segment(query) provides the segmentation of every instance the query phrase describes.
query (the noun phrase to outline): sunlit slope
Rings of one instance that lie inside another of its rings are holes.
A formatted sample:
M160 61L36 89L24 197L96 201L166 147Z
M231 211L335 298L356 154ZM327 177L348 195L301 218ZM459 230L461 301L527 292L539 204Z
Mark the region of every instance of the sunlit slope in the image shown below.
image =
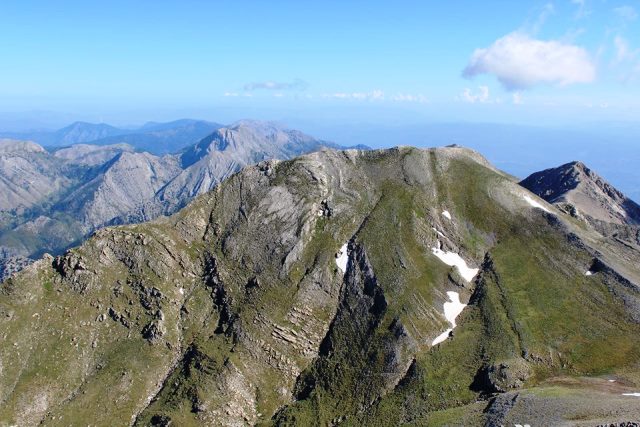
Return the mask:
M106 229L63 257L42 261L2 285L0 305L4 341L0 348L0 420L10 424L72 424L207 425L280 424L315 425L382 425L440 423L468 417L470 424L488 421L482 410L496 401L473 402L502 393L545 390L550 379L577 378L577 389L588 394L591 386L582 377L615 378L620 385L598 399L610 405L586 419L606 416L607 407L623 407L639 416L640 399L624 395L640 385L638 305L639 253L599 234L528 192L470 150L452 147L428 150L405 148L380 151L324 151L285 162L266 162L243 170L172 217L142 225ZM576 407L559 399L559 417ZM565 391L566 380L554 386Z

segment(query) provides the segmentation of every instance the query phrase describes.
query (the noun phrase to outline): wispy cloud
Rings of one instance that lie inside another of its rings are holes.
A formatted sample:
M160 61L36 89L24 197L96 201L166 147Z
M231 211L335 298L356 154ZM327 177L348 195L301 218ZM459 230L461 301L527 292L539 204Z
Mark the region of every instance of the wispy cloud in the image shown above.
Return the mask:
M594 81L596 73L595 66L587 51L579 46L554 40L547 41L535 39L521 32L513 32L497 40L489 48L476 49L463 72L463 76L469 78L482 74L490 74L495 76L507 90L518 90L527 89L539 84L556 84L563 86L578 83L588 83Z
M279 91L292 90L305 90L309 85L308 83L300 79L296 79L291 82L284 82L268 81L256 82L248 83L244 85L244 91L267 90L275 90Z
M619 35L615 36L613 41L615 57L613 60L612 65L618 74L619 79L624 82L637 79L640 75L640 49L634 48L632 47L627 39Z
M398 94L391 96L389 100L397 102L422 103L420 104L428 103L428 98L421 94L412 94L398 93Z
M626 21L633 21L637 19L638 15L636 11L633 7L628 5L624 5L624 6L617 7L613 9L614 12L617 16Z
M340 92L322 95L323 98L343 99L360 100L371 100L369 101L378 100L384 100L385 96L384 92L380 90L374 90L370 92Z
M392 95L387 95L380 89L367 92L338 92L320 95L323 98L350 100L373 101L386 101L404 103L417 103L424 104L429 102L428 98L422 94L399 93Z
M512 103L515 105L519 105L523 104L524 101L521 93L520 92L516 92L512 94Z
M546 3L542 8L536 19L533 24L529 26L529 31L533 34L538 33L543 26L551 15L555 14L555 8L552 3Z
M587 8L586 0L571 0L571 3L576 5L577 6L577 10L575 15L575 19L581 19L586 17L591 14L591 10Z

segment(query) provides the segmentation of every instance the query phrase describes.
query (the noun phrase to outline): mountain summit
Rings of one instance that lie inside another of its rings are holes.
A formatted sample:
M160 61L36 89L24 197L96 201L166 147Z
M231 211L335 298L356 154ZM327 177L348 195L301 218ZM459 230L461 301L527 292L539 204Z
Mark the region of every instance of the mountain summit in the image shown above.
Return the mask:
M407 147L384 150L323 150L287 161L268 160L244 168L170 217L144 224L110 227L97 231L86 243L58 257L42 259L0 285L0 362L0 420L11 425L265 425L575 425L594 425L640 419L640 340L640 250L603 235L533 194L487 164L476 152L456 147L423 150Z
M592 219L609 223L633 225L640 225L640 206L623 194L581 162L572 162L561 166L532 174L521 182L523 186L547 201L574 211L578 215L585 215Z

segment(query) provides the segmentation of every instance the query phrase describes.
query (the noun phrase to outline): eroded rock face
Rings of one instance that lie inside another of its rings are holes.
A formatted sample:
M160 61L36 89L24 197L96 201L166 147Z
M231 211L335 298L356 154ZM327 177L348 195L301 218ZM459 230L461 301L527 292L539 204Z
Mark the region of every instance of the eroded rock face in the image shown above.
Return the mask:
M38 261L2 285L0 303L0 354L0 421L70 425L87 418L98 424L172 425L327 424L345 422L359 425L425 423L434 411L455 407L463 411L487 393L472 386L481 369L492 393L526 393L531 371L586 376L594 369L635 372L639 328L626 301L636 299L639 265L623 262L638 252L613 240L602 245L601 235L590 228L578 227L569 215L541 211L523 201L521 187L476 159L478 155L457 147L427 150L323 151L284 162L265 162L244 169L173 216L144 224L104 228L83 245L58 257ZM450 326L442 307L453 290L466 305L457 317L455 333L435 347L432 340ZM439 243L479 272L469 281L431 251ZM617 348L616 359L602 357L589 346ZM606 266L584 275L597 258ZM511 412L499 411L496 416L509 422ZM626 256L610 262L615 252ZM519 411L520 397L511 408Z

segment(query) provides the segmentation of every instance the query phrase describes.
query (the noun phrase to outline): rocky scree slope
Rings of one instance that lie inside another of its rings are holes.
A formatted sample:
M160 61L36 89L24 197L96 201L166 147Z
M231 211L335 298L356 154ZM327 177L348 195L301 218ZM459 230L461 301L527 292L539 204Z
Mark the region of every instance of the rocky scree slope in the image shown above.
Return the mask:
M640 386L639 251L611 239L543 201L491 167L473 151L454 147L425 150L407 148L373 151L322 151L287 161L267 161L245 168L174 215L145 224L103 228L81 246L59 257L40 260L2 284L0 302L0 422L21 425L242 425L498 425L512 423L536 425L586 425L633 420L640 418Z
M194 197L212 189L222 180L246 165L270 158L286 158L335 145L270 123L243 121L217 131L180 154L159 157L146 152L137 152L128 144L100 145L80 144L48 152L36 144L28 142L4 141L0 145L0 186L4 186L4 199L0 199L0 212L4 220L0 234L0 277L4 277L45 252L57 254L80 241L95 230L106 225L140 222L175 212ZM144 128L147 132L175 133L175 127L168 124L150 124ZM198 126L192 121L179 121L182 126Z

